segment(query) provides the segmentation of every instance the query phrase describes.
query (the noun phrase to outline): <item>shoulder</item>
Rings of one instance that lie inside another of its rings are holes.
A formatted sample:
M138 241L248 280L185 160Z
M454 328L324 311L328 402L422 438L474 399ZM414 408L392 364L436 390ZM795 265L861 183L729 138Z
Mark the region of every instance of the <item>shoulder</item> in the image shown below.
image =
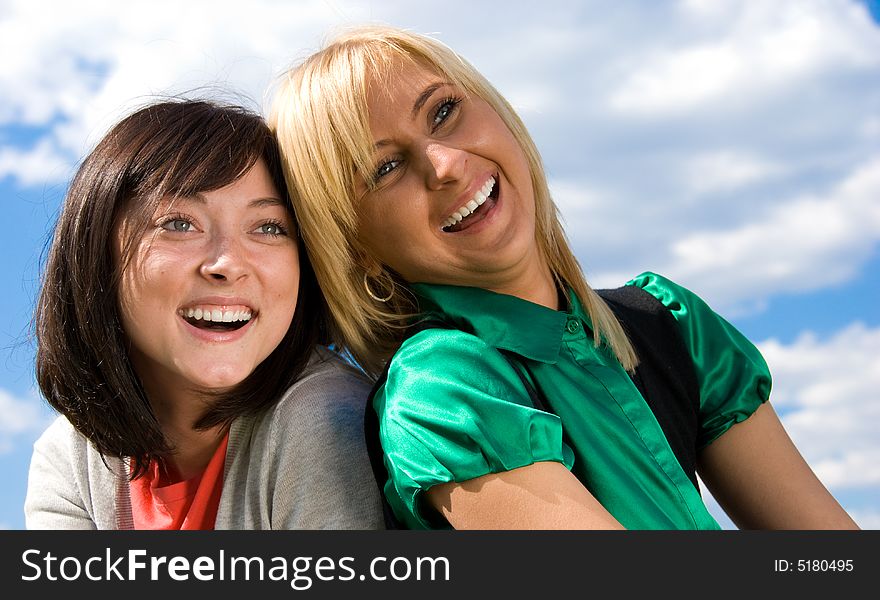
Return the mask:
M711 308L698 296L686 288L662 276L648 272L634 278L630 283L647 291L667 307L674 318L693 365L699 387L700 409L700 430L698 434L698 447L702 448L723 433L734 423L744 420L769 398L772 382L769 369L758 348L729 322Z
M321 404L362 403L372 386L372 381L360 370L344 360L335 352L319 347L314 352L309 364L298 381L291 386L280 400L279 407L284 410L297 410L304 403L315 407Z
M331 351L322 348L315 351L308 366L302 375L269 410L256 419L254 429L274 434L295 431L302 435L313 435L318 431L328 428L336 430L361 426L363 412L373 383L363 373Z
M679 329L686 339L694 342L703 337L715 338L719 341L726 341L728 334L740 335L734 327L694 292L664 276L651 272L645 272L629 281L626 285L641 288L665 307L675 320Z
M673 316L686 343L693 350L698 346L739 347L751 353L756 352L749 341L729 322L700 297L689 289L655 273L645 272L626 284L639 287L658 300ZM695 357L702 352L694 352Z
M378 414L382 431L390 435L394 428L409 431L426 427L433 429L465 420L469 424L502 419L501 415L533 410L530 398L511 362L502 352L476 335L461 330L436 328L422 331L407 340L390 361L385 379L377 388L372 404Z
M116 502L118 483L125 480L126 471L124 463L116 458L102 457L95 447L62 416L57 418L43 433L35 443L28 474L28 481L24 507L27 529L112 529L121 526L117 513Z
M226 495L223 517L252 528L295 529L330 529L375 528L381 525L381 506L365 448L363 421L371 383L362 373L329 351L317 350L305 372L272 407L255 417L241 417L234 422L231 429L226 484L232 492Z
M42 453L59 459L74 455L84 455L88 452L90 444L88 440L73 427L66 417L58 416L43 432L34 444L35 452Z
M653 272L645 272L630 280L626 285L631 285L640 288L658 300L677 317L681 316L688 306L695 305L704 306L705 302L692 291L664 276Z
M475 365L501 364L506 362L498 350L477 335L454 328L432 328L421 331L404 341L389 362L389 377L415 375L436 370L447 371L472 371Z
M102 456L98 449L63 416L58 416L44 431L34 444L32 466L41 461L50 464L52 469L70 474L82 474L89 473L90 478L114 477L113 473L125 469L119 458Z
M456 329L431 328L420 332L405 341L389 362L386 380L377 391L377 398L381 397L394 404L415 402L419 406L425 398L435 398L448 392L451 399L464 399L475 394L479 396L486 394L501 398L510 398L521 403L527 403L525 390L520 394L518 390L520 380L510 363L499 350L476 335Z

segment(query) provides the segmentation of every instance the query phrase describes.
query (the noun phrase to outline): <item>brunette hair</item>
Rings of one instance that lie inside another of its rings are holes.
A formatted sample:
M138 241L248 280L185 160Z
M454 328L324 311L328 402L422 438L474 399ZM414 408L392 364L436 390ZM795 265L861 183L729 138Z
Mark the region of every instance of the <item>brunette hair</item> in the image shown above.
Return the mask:
M396 66L409 62L429 68L468 93L480 98L493 108L517 140L529 164L535 198L536 241L559 287L572 287L592 320L595 345L605 342L626 370L633 371L638 361L628 337L610 309L587 283L566 237L550 193L539 152L521 119L503 96L472 65L437 39L387 26L362 26L346 31L283 75L276 93L269 121L278 138L289 189L300 219L300 228L341 339L337 343L346 347L368 371L377 372L400 343L403 321L415 307L411 294L394 292L407 289L397 274L384 267L378 277L370 269L369 253L357 242L356 180L373 171L373 141L369 126L367 94L371 84L376 85L394 78ZM379 303L364 284L366 274L376 281L385 280L377 293L390 298ZM367 176L367 186L375 185Z
M115 125L86 157L73 178L58 219L44 271L35 317L37 346L36 375L43 397L105 456L132 459L133 478L143 473L152 460L162 461L174 451L163 432L127 353L128 343L119 314L118 295L120 276L163 197L182 197L221 188L236 181L261 159L265 162L273 182L292 215L296 215L287 194L275 138L261 116L242 107L197 100L166 100L141 108ZM297 231L290 232L298 238L300 261L299 297L291 324L281 343L244 381L228 392L211 398L195 427L204 428L230 423L237 417L258 412L273 404L302 373L316 344L327 341L328 311ZM118 260L114 259L112 241L122 213L132 225Z

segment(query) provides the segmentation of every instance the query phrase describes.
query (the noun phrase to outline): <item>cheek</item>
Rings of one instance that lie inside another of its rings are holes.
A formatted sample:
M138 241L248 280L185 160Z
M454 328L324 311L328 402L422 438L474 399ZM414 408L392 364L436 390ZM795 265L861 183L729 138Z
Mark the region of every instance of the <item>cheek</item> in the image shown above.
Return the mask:
M508 161L515 172L513 175L517 178L521 180L521 184L528 182L529 188L531 185L530 166L526 154L511 132L505 127L502 139Z
M269 296L282 312L292 314L295 309L299 286L300 274L299 254L295 247L295 248L274 252L257 260L262 266L261 271L262 279L268 287L267 291Z
M129 302L149 302L166 296L166 292L172 289L176 289L186 268L184 257L157 252L153 252L145 257L136 259L124 270L120 283L120 295Z
M428 222L427 205L421 196L422 192L417 185L411 184L405 179L395 183L393 190L377 195L369 200L370 206L362 208L358 215L358 240L370 254L393 267L394 260L399 258L406 248L411 247L415 239L422 239L424 228L417 226Z
M387 192L370 199L369 206L362 207L358 214L358 238L366 244L372 244L381 239L388 234L389 230L393 230L395 223L393 218L397 210L389 210L389 207L402 208L397 206L397 194Z
M118 303L121 317L124 325L128 328L128 322L137 311L139 305L142 304L145 291L144 281L146 280L144 266L142 262L132 262L123 271L119 282Z
M135 351L149 345L150 337L150 330L144 328L144 323L156 323L156 310L150 310L150 296L145 291L143 279L134 275L131 268L124 272L120 281L117 304L120 323L124 336Z
M504 163L509 171L508 176L521 186L527 186L531 190L530 166L525 152L512 132L497 113L487 106L480 120L486 124L482 131L480 143L487 153L498 154L497 159Z
M154 249L153 251L146 253L139 252L123 271L120 279L118 295L118 304L123 322L127 329L132 320L147 314L153 314L155 319L157 312L165 312L169 303L175 303L176 294L182 287L182 279L187 269L184 257Z

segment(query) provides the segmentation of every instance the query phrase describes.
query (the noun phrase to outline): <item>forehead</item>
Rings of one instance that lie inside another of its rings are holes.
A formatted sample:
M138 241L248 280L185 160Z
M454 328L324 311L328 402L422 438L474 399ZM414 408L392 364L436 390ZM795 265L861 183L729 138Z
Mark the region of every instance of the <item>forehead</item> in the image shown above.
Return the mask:
M131 223L147 221L158 213L192 205L217 205L218 209L223 210L223 206L235 201L252 204L254 200L262 200L257 206L278 205L289 208L273 179L264 160L259 158L248 169L230 181L223 179L204 185L198 185L199 181L193 181L191 185L181 190L172 189L164 191L160 188L145 194L131 197L120 211L121 216Z
M397 105L403 104L407 110L412 107L412 103L427 87L438 84L451 84L447 77L437 69L420 61L397 58L389 63L385 68L373 72L367 79L367 94L366 99L371 114L378 109L382 109L390 104Z

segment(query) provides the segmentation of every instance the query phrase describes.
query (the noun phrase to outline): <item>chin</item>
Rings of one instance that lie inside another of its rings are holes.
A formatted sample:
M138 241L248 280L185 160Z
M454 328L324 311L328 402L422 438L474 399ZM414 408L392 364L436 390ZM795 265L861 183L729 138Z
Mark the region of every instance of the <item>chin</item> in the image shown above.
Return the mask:
M192 378L191 381L197 388L214 392L221 391L234 387L244 381L250 374L253 370L245 371L234 370L212 371L207 369L200 372L197 377Z

